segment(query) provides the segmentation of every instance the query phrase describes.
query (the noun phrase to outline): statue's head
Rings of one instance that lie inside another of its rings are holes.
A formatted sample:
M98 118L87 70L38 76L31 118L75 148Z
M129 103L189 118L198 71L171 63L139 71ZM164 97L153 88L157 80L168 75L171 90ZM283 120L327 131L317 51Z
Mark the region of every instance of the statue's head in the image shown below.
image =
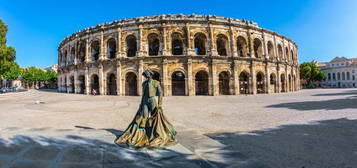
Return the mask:
M149 79L151 79L153 75L153 72L150 70L148 69L146 70L141 74L146 78Z

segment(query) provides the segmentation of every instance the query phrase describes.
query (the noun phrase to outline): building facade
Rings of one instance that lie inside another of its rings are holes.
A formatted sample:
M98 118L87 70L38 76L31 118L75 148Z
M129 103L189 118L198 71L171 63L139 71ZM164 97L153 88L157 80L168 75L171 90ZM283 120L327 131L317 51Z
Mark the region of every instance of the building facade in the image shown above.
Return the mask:
M326 80L321 83L322 87L333 88L348 88L357 87L357 60L356 58L348 59L344 57L335 57L334 59L329 62L322 62L318 63L318 65L326 74L327 75Z
M94 26L75 33L64 39L60 44L58 50L58 92L89 94L94 90L101 95L142 95L141 83L145 80L141 74L146 69L150 69L155 73L154 78L160 81L165 96L178 95L192 96L197 95L229 95L271 93L290 92L300 90L300 84L297 56L298 50L297 45L291 40L274 32L261 28L254 22L230 18L207 15L161 15L119 20Z

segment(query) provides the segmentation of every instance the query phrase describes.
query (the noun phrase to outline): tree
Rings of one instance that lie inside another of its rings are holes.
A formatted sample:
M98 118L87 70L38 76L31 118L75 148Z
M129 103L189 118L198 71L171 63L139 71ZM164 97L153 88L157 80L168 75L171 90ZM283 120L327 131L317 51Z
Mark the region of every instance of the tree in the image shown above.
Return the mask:
M4 76L5 79L15 80L19 78L22 74L22 71L18 64L15 62L9 62L7 66L9 67L9 70L5 72L3 76Z
M14 62L16 58L16 53L14 48L6 45L7 39L6 41L6 36L8 29L5 23L0 19L0 79L4 78L4 73L10 70L12 66L12 62Z
M307 62L300 64L300 79L305 80L306 82L306 87L310 88L314 88L316 87L316 83L318 82L326 79L326 74L322 71L321 70L316 64L317 63L310 62Z

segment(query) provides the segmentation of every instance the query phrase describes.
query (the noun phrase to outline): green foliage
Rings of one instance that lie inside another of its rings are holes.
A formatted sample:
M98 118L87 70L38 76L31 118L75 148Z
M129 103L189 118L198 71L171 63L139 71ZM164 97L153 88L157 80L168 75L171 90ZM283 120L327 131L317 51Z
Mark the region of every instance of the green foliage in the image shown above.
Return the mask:
M326 78L326 74L322 71L321 70L315 63L311 62L305 62L300 65L300 79L305 80L308 88L312 88L316 87L316 82L325 80Z
M5 79L15 80L16 79L22 75L22 71L18 64L15 62L9 62L8 65L5 65L9 67L8 69L10 69L6 71L3 76L4 76Z
M46 71L42 69L37 68L32 66L28 68L23 71L23 75L22 76L24 81L27 82L34 82L38 81L43 82L52 82L56 81L57 77L57 73L54 71Z
M14 62L16 58L16 53L14 48L6 45L6 41L7 27L4 22L0 19L0 79L3 78L4 78L4 74L9 71L13 66Z

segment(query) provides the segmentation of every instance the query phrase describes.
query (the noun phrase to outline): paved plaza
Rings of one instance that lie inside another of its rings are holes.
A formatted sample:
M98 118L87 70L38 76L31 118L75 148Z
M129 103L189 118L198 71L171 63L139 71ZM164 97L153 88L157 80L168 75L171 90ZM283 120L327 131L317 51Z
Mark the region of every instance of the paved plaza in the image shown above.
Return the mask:
M234 96L225 96L165 97L163 106L165 114L173 124L178 132L178 144L162 149L151 150L147 149L135 150L119 147L113 144L114 139L120 135L132 119L139 105L140 97L94 96L58 93L48 90L32 90L25 92L4 94L0 96L0 168L76 168L153 167L165 167L220 168L224 167L235 168L357 168L357 89L313 89L290 93L264 95Z

